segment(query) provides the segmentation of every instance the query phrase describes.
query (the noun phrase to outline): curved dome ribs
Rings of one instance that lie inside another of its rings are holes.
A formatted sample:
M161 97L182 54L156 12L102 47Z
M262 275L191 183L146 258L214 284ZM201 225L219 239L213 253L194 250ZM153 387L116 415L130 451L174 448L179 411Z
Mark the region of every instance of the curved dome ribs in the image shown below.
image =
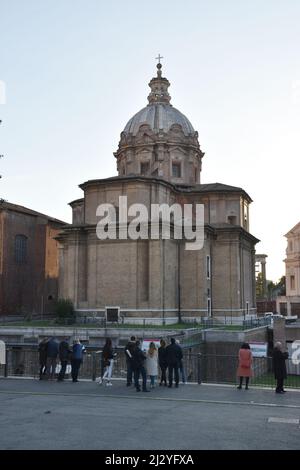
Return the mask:
M204 154L200 148L197 133L188 119L178 110L169 103L171 98L168 92L169 82L166 78L161 77L161 64L157 64L158 71L157 76L151 80L149 84L151 91L148 97L149 104L137 113L129 120L121 134L118 150L114 154L117 160L117 167L120 176L131 175L138 175L158 177L177 184L200 184L201 161Z

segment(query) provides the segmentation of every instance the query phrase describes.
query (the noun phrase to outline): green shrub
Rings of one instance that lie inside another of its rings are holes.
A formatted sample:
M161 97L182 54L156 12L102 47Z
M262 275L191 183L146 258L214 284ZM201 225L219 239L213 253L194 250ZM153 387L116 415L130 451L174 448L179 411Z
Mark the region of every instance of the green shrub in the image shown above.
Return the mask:
M70 324L75 323L76 317L73 304L71 300L69 299L59 299L56 304L56 307L55 312L56 310L57 323L64 324Z

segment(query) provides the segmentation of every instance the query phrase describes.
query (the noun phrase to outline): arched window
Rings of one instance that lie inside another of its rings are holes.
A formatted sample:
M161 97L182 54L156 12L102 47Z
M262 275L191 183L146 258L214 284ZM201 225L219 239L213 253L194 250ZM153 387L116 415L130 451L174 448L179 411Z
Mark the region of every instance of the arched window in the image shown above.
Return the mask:
M27 237L24 235L16 235L15 240L15 260L17 264L25 264L27 261Z

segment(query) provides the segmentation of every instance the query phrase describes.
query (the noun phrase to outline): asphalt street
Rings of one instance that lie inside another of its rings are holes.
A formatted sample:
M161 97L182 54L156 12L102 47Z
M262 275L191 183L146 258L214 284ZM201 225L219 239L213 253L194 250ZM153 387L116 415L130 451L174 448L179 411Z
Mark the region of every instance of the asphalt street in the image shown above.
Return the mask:
M173 388L157 387L149 393L137 393L133 387L126 387L125 382L120 380L114 380L112 387L100 386L91 381L81 381L74 383L68 380L62 383L41 381L30 379L0 378L0 422L1 428L0 449L33 450L73 450L77 449L96 450L226 450L268 450L281 449L292 450L300 448L300 391L289 391L283 395L276 395L273 390L254 388L239 390L232 386L200 385L194 384L180 385L178 389Z

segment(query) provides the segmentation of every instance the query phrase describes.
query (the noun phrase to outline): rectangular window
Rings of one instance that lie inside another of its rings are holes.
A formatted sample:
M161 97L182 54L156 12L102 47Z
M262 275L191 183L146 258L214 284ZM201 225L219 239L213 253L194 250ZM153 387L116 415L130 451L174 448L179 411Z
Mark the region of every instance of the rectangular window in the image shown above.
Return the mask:
M211 275L211 264L210 255L207 255L206 258L206 273L207 279L210 279Z
M248 206L245 202L244 204L244 227L247 231L248 227Z
M172 165L172 176L176 178L180 178L181 176L181 163L173 162Z
M141 165L141 175L147 175L149 171L149 162L142 162Z
M291 315L297 315L300 319L300 303L291 303Z
M27 237L23 235L16 235L15 240L15 262L18 264L25 264L27 261Z
M280 314L285 315L287 315L287 303L285 302L280 302L279 305L280 310Z
M229 217L228 215L228 223L232 225L236 225L237 224L236 219L238 218L234 215L230 215Z
M295 277L296 276L292 275L290 277L290 286L291 290L295 290Z

